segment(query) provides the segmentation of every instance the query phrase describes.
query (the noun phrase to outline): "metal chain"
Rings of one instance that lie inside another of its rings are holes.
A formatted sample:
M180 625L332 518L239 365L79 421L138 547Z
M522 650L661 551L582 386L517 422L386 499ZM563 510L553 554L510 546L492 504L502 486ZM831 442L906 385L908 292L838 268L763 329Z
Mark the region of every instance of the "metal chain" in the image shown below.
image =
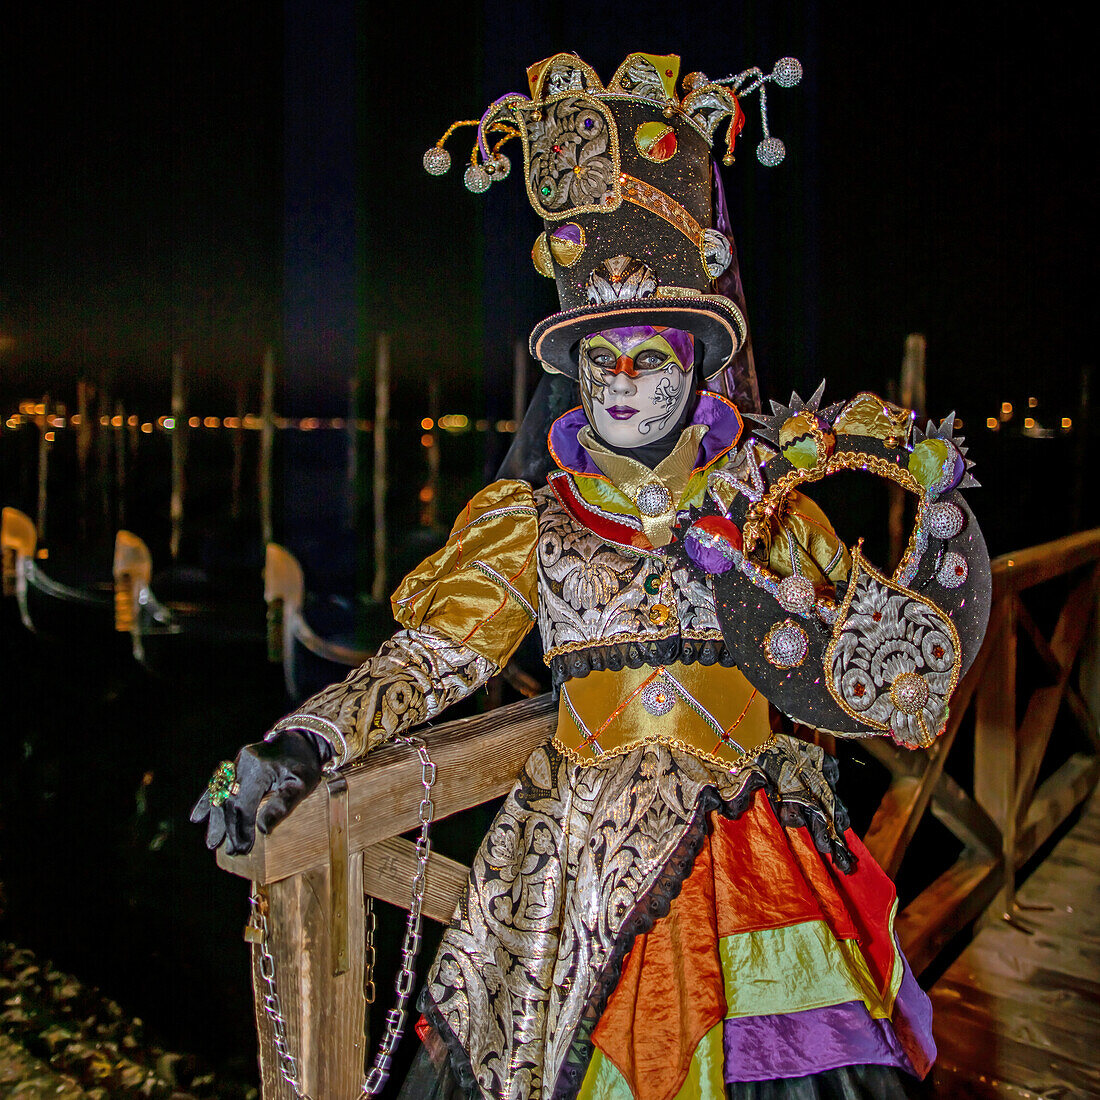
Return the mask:
M421 944L422 908L425 890L427 864L431 849L429 830L435 813L431 795L436 778L436 765L430 758L425 744L421 738L411 735L393 739L398 743L408 744L416 749L421 763L421 779L423 794L419 808L420 834L416 843L417 865L412 884L411 902L402 949L402 962L395 984L395 1004L386 1017L386 1028L372 1067L361 1085L360 1096L372 1096L380 1092L389 1076L393 1054L403 1037L409 997L415 984L415 963ZM271 1023L274 1035L274 1044L280 1060L280 1074L292 1089L297 1100L312 1100L299 1086L297 1061L288 1047L285 1020L276 986L274 959L268 947L267 903L260 887L254 883L251 895L252 918L259 933L260 973L268 988L263 998L263 1009ZM373 982L375 913L368 897L366 994L368 1004L373 1002L375 990Z
M364 962L364 995L366 1004L370 1005L374 1003L376 996L376 989L374 979L374 971L376 959L375 948L375 934L377 926L377 920L372 897L368 894L365 898L365 939Z
M291 1088L298 1100L311 1100L301 1091L298 1081L297 1063L289 1048L286 1031L286 1021L282 1014L281 1001L276 987L275 962L268 946L267 899L261 888L254 881L250 897L252 920L260 935L256 941L260 955L259 966L260 974L267 986L267 991L263 996L263 1008L271 1023L274 1036L274 1045L279 1058L279 1069L281 1075Z
M423 794L419 809L420 833L416 843L417 865L412 886L410 907L402 949L402 963L395 985L396 994L394 1006L386 1016L386 1030L380 1043L374 1064L364 1080L361 1094L376 1095L388 1079L393 1055L403 1035L406 1019L406 1006L415 982L415 964L421 942L421 925L427 863L430 853L429 829L434 815L434 806L431 796L436 777L436 765L432 762L422 739L413 735L394 739L416 748L420 759Z

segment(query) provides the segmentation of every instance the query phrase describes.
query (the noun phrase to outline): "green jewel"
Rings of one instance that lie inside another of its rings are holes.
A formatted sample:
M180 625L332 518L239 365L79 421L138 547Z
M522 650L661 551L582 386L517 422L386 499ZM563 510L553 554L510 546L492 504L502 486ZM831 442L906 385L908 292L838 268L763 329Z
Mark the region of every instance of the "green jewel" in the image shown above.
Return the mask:
M548 185L544 185L540 190L540 192L543 196L548 197L552 194L552 188Z
M649 574L645 579L643 583L644 590L651 595L656 595L660 589L661 577L657 574Z
M230 761L223 761L217 767L208 785L208 793L210 797L211 804L216 807L222 805L228 798L235 781L235 770L234 763Z

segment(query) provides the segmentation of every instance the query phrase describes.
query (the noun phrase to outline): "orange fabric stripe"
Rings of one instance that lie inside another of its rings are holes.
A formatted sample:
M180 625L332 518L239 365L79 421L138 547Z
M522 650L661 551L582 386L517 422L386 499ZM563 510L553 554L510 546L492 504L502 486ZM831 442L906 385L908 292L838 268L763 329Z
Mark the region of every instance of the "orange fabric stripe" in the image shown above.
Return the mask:
M724 1017L727 1009L718 943L714 883L710 847L705 844L668 915L657 923L651 933L637 937L624 963L620 979L593 1034L593 1042L619 1069L637 1100L672 1100L686 1077L695 1050L704 1035Z
M715 816L710 844L721 848L721 858L715 858L721 936L774 928L806 921L824 919L837 938L855 938L856 930L836 889L835 882L805 829L787 830L778 821L765 793L758 791L752 809L736 820Z
M592 1036L594 1044L618 1067L637 1100L671 1100L683 1085L694 1051L705 1034L723 1018L727 1010L718 940L728 936L814 921L824 921L837 939L856 939L880 993L888 990L895 960L890 918L895 896L893 885L851 829L845 839L860 862L852 875L844 875L818 852L806 828L786 829L779 823L764 791L757 791L751 807L736 821L711 813L711 831L667 916L659 920L648 934L638 936L623 964L621 977Z

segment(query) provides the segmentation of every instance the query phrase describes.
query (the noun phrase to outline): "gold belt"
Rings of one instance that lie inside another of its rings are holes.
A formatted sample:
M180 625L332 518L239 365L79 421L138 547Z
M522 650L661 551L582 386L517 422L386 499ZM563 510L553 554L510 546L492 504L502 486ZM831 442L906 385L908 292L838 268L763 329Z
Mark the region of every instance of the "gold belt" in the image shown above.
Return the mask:
M574 755L590 760L651 738L680 741L705 756L736 762L771 737L768 701L755 690L735 667L674 664L666 666L593 672L568 681L561 689L556 740Z

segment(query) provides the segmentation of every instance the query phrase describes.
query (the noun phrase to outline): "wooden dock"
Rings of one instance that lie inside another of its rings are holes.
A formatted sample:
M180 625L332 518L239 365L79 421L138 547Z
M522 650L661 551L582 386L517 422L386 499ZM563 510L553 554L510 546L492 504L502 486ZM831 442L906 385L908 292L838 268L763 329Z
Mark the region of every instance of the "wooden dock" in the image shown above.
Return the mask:
M987 925L932 989L939 1058L934 1072L935 1096L969 1098L1100 1098L1100 790L1094 792L1080 819L1017 892L1019 927L1008 921Z

